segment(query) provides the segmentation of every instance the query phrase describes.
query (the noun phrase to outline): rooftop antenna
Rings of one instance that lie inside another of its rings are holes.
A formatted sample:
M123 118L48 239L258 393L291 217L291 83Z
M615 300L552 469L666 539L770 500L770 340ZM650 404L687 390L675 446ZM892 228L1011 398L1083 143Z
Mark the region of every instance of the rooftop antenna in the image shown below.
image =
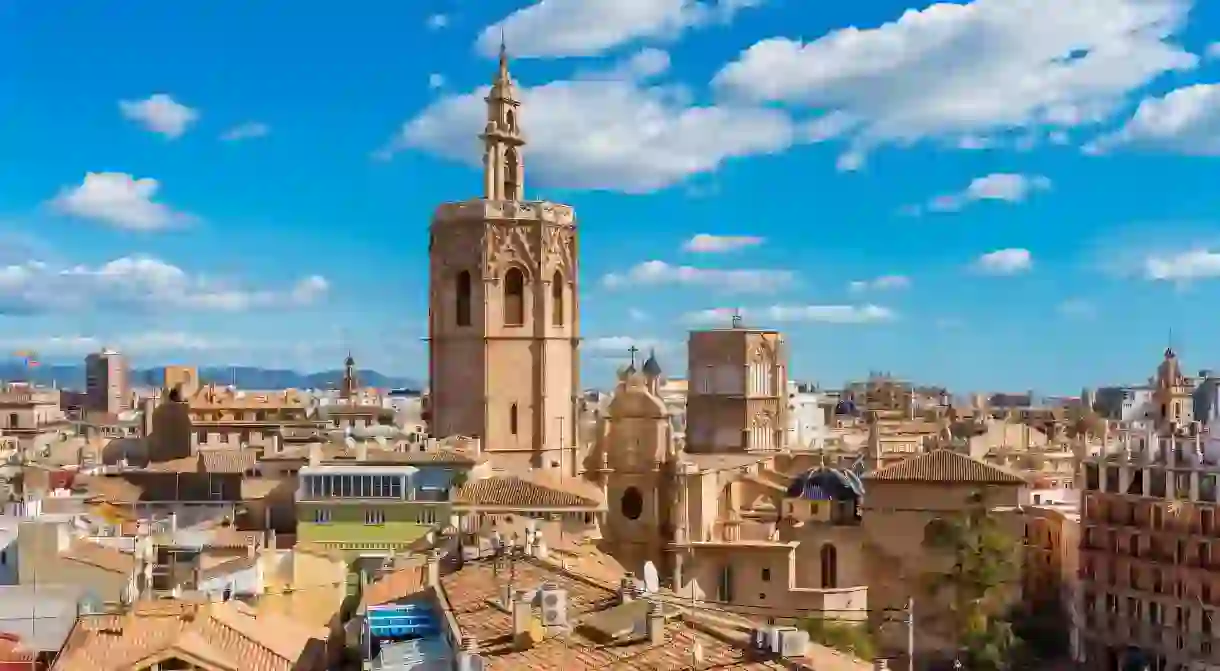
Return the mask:
M743 318L740 309L735 308L731 320L731 325L733 329L738 329L742 328L743 322Z

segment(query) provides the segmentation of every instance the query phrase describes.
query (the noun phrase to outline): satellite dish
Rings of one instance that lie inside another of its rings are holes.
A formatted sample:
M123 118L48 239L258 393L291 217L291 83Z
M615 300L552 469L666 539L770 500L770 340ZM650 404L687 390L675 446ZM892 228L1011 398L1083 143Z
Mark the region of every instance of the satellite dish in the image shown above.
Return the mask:
M356 447L356 442L349 434L344 441L345 445L348 450L354 450Z
M657 569L655 565L652 561L647 561L644 566L644 588L646 593L651 594L656 594L659 590L659 578Z

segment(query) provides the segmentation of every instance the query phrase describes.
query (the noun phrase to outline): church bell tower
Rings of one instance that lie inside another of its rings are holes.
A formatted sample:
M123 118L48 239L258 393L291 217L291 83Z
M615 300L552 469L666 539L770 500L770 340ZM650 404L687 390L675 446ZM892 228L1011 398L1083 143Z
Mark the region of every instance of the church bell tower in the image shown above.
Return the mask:
M479 438L494 467L517 472L533 469L559 475L577 474L577 407L579 391L579 324L576 220L571 206L524 199L524 152L526 141L521 129L521 105L502 44L497 73L485 101L487 114L481 138L483 147L483 197L437 207L430 227L429 364L432 410L429 431L436 437L463 435Z

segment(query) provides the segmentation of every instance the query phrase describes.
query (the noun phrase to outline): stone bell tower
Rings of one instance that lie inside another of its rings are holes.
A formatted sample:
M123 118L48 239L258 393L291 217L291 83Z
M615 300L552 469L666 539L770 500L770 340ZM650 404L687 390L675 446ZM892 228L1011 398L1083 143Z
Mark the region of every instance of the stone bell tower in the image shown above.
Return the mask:
M577 405L579 393L579 323L576 219L571 206L524 199L524 152L526 141L520 126L521 105L502 44L498 70L486 100L487 117L483 133L483 197L437 207L430 227L429 363L432 409L430 432L438 438L456 434L479 437L494 467L515 471L534 469L562 476L577 474Z

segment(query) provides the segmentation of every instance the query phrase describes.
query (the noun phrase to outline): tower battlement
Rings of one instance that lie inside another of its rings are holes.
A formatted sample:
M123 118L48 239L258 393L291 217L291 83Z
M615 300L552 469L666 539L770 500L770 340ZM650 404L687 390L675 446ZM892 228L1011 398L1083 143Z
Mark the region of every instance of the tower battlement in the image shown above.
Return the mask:
M434 224L443 224L450 221L463 222L493 222L497 221L516 222L537 221L544 223L575 227L576 223L574 209L570 206L548 201L508 201L481 199L472 199L464 201L440 204L435 210L433 216Z

